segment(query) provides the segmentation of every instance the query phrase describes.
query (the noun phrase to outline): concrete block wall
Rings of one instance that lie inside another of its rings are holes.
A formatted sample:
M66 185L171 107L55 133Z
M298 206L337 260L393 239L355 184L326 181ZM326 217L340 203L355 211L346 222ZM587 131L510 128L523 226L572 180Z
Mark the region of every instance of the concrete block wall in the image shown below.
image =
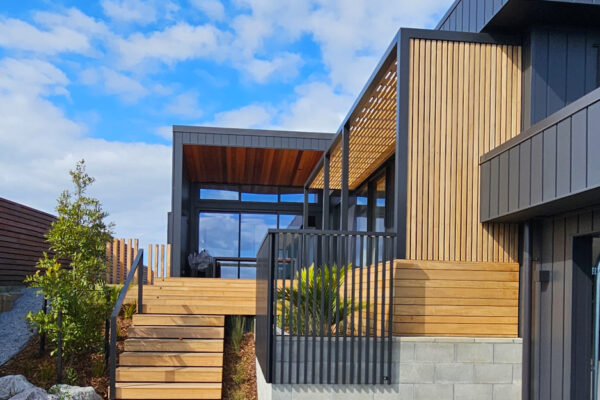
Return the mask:
M522 339L489 338L403 337L394 339L393 348L392 385L275 385L267 384L257 363L257 380L259 400L296 400L300 399L321 400L341 399L345 400L362 399L383 400L387 399L408 400L467 400L471 399L484 400L521 400L521 379Z

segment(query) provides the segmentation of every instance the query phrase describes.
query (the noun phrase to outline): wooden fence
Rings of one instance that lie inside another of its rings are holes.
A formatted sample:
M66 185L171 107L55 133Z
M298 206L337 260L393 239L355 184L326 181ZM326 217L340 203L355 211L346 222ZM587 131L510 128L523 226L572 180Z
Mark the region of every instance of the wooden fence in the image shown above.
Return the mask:
M25 277L35 272L37 263L44 252L48 252L48 244L44 236L56 219L53 215L4 199L0 197L0 285L22 285Z
M112 242L106 244L107 269L106 276L107 282L114 284L118 284L124 282L133 261L137 255L139 250L139 239L134 239L114 238ZM144 254L145 270L150 272L146 277L146 284L153 284L156 278L171 277L171 244L148 244L147 249Z

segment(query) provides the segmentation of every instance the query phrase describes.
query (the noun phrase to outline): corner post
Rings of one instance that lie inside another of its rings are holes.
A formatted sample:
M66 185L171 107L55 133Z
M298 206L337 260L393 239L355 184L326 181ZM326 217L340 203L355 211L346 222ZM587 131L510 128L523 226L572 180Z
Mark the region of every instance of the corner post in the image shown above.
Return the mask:
M324 157L323 168L323 201L322 224L322 230L329 230L329 208L330 204L329 195L330 190L329 188L330 156L327 152Z
M309 212L308 208L309 208L308 202L309 198L309 190L308 186L304 187L303 208L303 212L302 225L304 229L307 229L308 227Z
M407 183L408 149L409 89L410 61L410 54L409 37L400 29L396 40L397 60L397 92L396 99L397 103L396 126L396 143L394 181L394 231L396 235L395 258L400 259L405 259L407 254L406 243L407 207Z
M341 177L341 193L340 216L341 219L340 224L340 229L344 231L348 230L348 194L349 190L348 186L349 174L349 131L346 125L342 129L342 154Z

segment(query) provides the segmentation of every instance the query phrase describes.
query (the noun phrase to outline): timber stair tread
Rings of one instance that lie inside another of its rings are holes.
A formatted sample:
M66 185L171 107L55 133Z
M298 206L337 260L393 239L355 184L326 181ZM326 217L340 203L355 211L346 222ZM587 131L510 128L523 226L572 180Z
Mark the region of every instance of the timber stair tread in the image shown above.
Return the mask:
M116 371L116 398L141 400L194 399L221 399L223 362L225 315L255 315L256 282L224 279L180 278L154 278L154 285L146 285L143 289L142 313L134 315L124 345L124 352L119 355L119 365ZM133 284L126 297L128 303L136 302L138 297L137 286Z

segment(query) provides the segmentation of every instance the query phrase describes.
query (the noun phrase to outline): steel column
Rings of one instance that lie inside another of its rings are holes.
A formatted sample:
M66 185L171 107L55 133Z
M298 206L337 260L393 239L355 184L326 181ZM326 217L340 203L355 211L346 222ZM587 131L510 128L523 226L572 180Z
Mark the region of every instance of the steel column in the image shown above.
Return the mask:
M322 230L329 230L329 209L330 205L329 194L330 190L329 189L330 162L330 155L326 154L324 158L323 173L323 202L322 225Z
M522 338L523 342L522 361L522 371L523 376L522 385L522 400L529 400L531 393L531 357L532 319L532 274L531 227L530 222L526 222L523 227L523 272L521 284L523 288L522 311L523 309L522 322Z
M345 125L342 130L342 154L341 177L341 186L340 223L341 230L346 231L348 228L348 195L349 187L348 189L349 169L349 130Z

